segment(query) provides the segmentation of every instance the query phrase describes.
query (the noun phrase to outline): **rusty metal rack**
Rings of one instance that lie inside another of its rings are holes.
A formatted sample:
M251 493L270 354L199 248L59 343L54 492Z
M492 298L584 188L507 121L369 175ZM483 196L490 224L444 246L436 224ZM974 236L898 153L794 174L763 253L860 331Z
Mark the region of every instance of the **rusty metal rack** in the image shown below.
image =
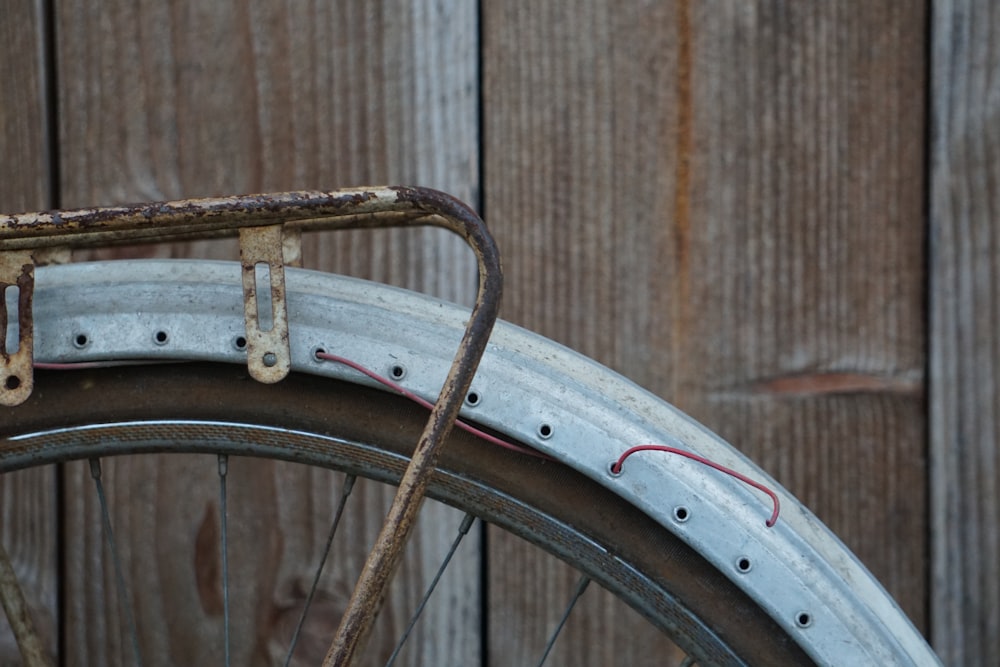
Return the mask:
M322 192L315 191L186 200L149 204L8 215L0 215L0 292L6 297L8 289L16 289L17 313L8 313L7 298L0 298L0 404L12 410L30 396L33 387L32 302L35 261L53 248L76 248L238 236L242 269L248 369L252 377L267 384L280 381L291 370L284 276L285 258L297 256L302 231L362 228L437 226L456 232L471 246L479 266L479 283L475 305L449 373L403 477L380 534L368 558L324 665L348 665L362 646L414 522L443 441L454 424L498 314L502 288L502 273L498 251L483 222L472 209L446 194L430 189L410 187L375 187ZM268 300L258 298L256 274L258 265L266 265L270 278L271 326L260 327L259 306ZM17 344L7 345L8 321L17 317ZM24 641L34 641L30 628L15 629L15 634L30 633ZM8 595L0 590L6 604Z

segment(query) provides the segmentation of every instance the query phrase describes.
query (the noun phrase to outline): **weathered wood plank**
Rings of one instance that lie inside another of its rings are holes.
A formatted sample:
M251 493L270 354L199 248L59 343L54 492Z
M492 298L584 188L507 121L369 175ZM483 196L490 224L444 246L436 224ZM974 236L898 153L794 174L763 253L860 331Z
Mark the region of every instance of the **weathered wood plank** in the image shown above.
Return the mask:
M923 369L925 364L924 317L924 8L916 3L865 2L814 5L767 3L725 12L725 2L702 7L695 17L696 39L692 205L687 247L677 246L680 264L687 253L689 293L675 293L674 335L681 338L673 399L759 460L835 530L885 584L918 626L927 629L927 512ZM726 267L701 275L700 267Z
M0 210L11 212L50 207L51 180L49 166L48 110L46 94L45 52L47 45L41 2L34 0L15 0L4 5L0 29L0 153ZM57 592L58 582L56 491L54 469L9 473L0 477L0 540L5 546L20 577L37 625L54 652L58 628ZM0 612L0 664L19 664L16 647L5 619Z
M137 615L143 664L221 664L223 660L223 606L217 464L213 455L166 456L159 461L130 457L103 460L102 467L114 524L129 590ZM228 477L228 541L233 664L260 665L283 664L286 649L301 612L343 483L342 475L289 464L260 465L255 461L233 458ZM72 535L84 556L67 560L67 618L99 614L99 621L66 625L71 664L135 664L124 611L115 586L114 571L100 530L100 512L86 463L70 465L68 472L78 501L67 507L67 521L78 527ZM380 484L358 482L335 541L313 607L295 651L294 666L320 664L377 529L391 497ZM478 591L478 552L474 532L455 560L397 664L473 664L478 656ZM428 502L407 553L401 585L391 590L372 649L363 664L382 665L387 659L455 534L461 517L452 510ZM183 480L186 493L178 493L179 480Z
M674 402L747 451L811 506L870 566L920 626L926 627L927 561L923 385L923 114L924 10L919 3L864 2L840 3L638 3L622 6L596 0L572 9L495 3L484 7L485 212L505 251L508 282L505 316L604 361ZM491 608L516 608L505 570L491 572ZM510 556L514 548L500 536L490 539L491 563ZM513 637L496 633L490 651L504 654ZM628 643L626 631L613 629L604 641ZM538 602L521 598L523 610Z
M1000 463L997 458L1000 429L997 377L1000 372L1000 246L997 215L1000 206L1000 86L994 73L1000 65L1000 9L994 3L972 0L934 2L931 96L932 104L930 272L931 276L930 417L933 559L933 585L931 599L932 642L946 664L991 664L1000 652Z
M671 3L619 4L595 0L572 8L552 3L483 3L485 214L504 252L506 280L504 316L648 382L649 376L636 374L647 363L665 372L663 312L656 308L658 287L672 269L658 265L674 194L669 181L679 166L672 144L677 117L677 42L681 38ZM491 620L489 642L491 665L536 664L578 581L561 562L500 531L491 531L488 541L489 613ZM594 586L581 598L546 665L671 664L672 648L655 634L645 633L629 609Z
M60 89L64 203L68 206L230 193L396 182L426 184L475 200L478 169L475 6L416 2L278 4L267 2L92 2L68 0L59 4ZM124 461L106 462L115 520L138 531L127 546L129 571L151 585L138 601L142 618L169 618L169 650L142 628L143 642L179 664L207 664L219 650L217 642L197 653L196 642L218 633L220 609L214 597L198 597L190 563L210 563L212 539L197 540L213 533L213 466L183 460L175 463ZM261 560L251 562L234 611L241 615L237 664L262 664L291 629L293 610L301 603L306 567L324 539L335 484L285 466L243 465L256 493L238 492L236 464L230 476L247 531L254 530ZM475 288L473 262L459 241L426 232L309 238L303 254L307 266L358 274L467 301ZM131 661L119 627L114 596L106 566L95 561L102 548L75 527L94 523L94 499L74 508L67 542L73 569L66 591L73 620L66 632L89 647L73 664L114 664ZM473 664L480 656L476 536L461 554L449 587L427 611L410 648L397 664ZM425 531L406 567L413 580L390 600L372 663L384 658L433 568L441 538L436 529ZM367 517L348 533L366 546L384 513L386 492L368 489L354 503ZM325 610L332 611L346 591L359 558L343 556L320 594ZM128 251L134 254L233 256L233 246L200 244ZM165 537L164 507L179 498L179 537ZM443 532L459 521L453 512L436 509L423 520ZM92 485L84 471L68 476L67 495L76 498ZM175 602L193 602L191 618L178 617ZM209 486L204 498L188 491L197 479ZM314 658L321 645L311 641L302 659Z

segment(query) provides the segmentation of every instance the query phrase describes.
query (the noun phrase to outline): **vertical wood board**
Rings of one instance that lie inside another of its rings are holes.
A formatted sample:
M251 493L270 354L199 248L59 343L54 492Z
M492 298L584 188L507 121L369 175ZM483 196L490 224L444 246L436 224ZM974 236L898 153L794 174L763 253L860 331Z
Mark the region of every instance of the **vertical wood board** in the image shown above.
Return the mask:
M665 342L666 313L656 308L660 286L670 281L674 268L658 263L671 239L659 231L675 197L668 177L679 168L672 142L677 117L678 28L672 3L614 3L593 0L571 8L553 3L483 3L485 214L504 253L506 282L503 316L579 350L642 381L645 365L666 372L671 362L660 354ZM494 530L488 536L489 615L491 620L488 649L492 665L536 664L572 595L578 577L563 564L510 535ZM681 662L678 652L660 636L642 631L643 623L620 600L612 599L596 586L591 586L577 604L545 665L668 664Z
M417 183L474 199L478 164L476 100L475 7L395 2L357 4L146 2L95 3L68 0L58 5L61 154L64 174L62 196L66 206L294 189L319 189L379 183ZM148 593L137 600L142 618L177 612L174 602L194 603L195 613L170 625L170 647L161 646L148 628L139 633L154 655L186 665L207 661L220 649L208 639L219 631L219 608L196 595L187 567L206 553L198 536L213 535L213 466L180 461L108 461L114 516L137 533L125 547L131 573L151 581ZM325 537L326 520L337 485L299 469L259 463L242 467L255 492L238 495L240 516L249 517L262 549L234 606L240 608L240 664L265 664L290 624L291 611L302 601L304 569ZM475 289L473 263L462 243L432 231L342 234L308 238L303 250L306 266L355 274L468 300ZM88 495L67 538L73 581L90 583L66 587L74 622L67 632L94 645L72 664L128 664L131 660L106 563L99 560L103 547L82 529L93 524L94 500ZM397 664L472 663L479 655L477 547L464 548L449 587L428 609L411 647ZM373 663L385 658L440 554L441 532L457 521L453 511L436 508L424 520L429 526L400 574L413 579L383 614L385 624L372 653ZM81 254L81 257L164 256L235 257L233 244L196 243ZM389 491L370 489L358 495L365 522L348 532L359 546L369 543L382 519ZM330 613L354 583L346 565L320 589L321 607ZM68 480L67 494L86 493L92 482L83 470ZM173 498L185 498L174 520L162 515ZM204 497L188 490L195 483L209 485ZM179 538L169 538L165 527L179 528Z
M11 212L50 208L51 177L49 161L48 106L46 91L48 76L45 59L47 40L42 4L36 0L18 0L5 3L0 21L0 157L0 211ZM0 477L0 539L12 561L38 628L50 649L55 651L59 619L57 596L58 582L56 480L54 468L8 473ZM18 654L6 620L0 612L0 664L12 664Z
M508 280L504 315L597 358L679 405L754 457L829 523L880 577L952 665L985 662L998 651L996 412L995 202L995 9L980 0L938 2L933 11L930 431L925 430L923 221L925 10L921 3L636 3L620 6L593 0L571 11L549 5L482 3L485 182L478 184L476 7L392 2L339 6L266 3L58 2L61 198L69 206L269 190L394 182L433 185L474 203L484 189L487 218L502 244ZM210 464L111 462L116 517L137 531L128 548L134 576L156 561L158 581L141 600L145 612L164 613L185 595L209 617L172 618L175 638L217 631L218 614L180 570L212 556L214 481ZM340 479L280 466L244 470L255 491L246 539L266 547L240 603L260 641L244 643L259 661L287 630ZM19 105L0 105L0 141L9 159L0 188L2 210L43 209L49 202L40 3L21 1L0 24L0 89ZM425 289L458 301L470 301L474 272L462 244L432 232L384 232L306 238L305 264ZM490 533L490 615L514 623L491 637L489 652L496 665L533 659L577 580L561 566L507 537ZM50 476L0 479L0 538L20 545L16 560L55 619L55 532ZM68 572L82 583L70 593L72 618L93 616L94 604L108 605L94 626L71 624L66 634L89 643L95 664L131 663L100 536L73 529ZM549 664L601 664L627 655L629 665L662 649L656 640L637 639L617 608L591 589ZM466 601L425 626L445 634L424 639L407 664L465 664L478 660L478 640L448 627L452 612L478 631L476 591L458 587L448 596ZM417 541L421 574L387 621L398 630L455 517L443 512L428 519L435 536ZM82 254L81 258L134 255L234 257L233 244L196 243ZM209 489L170 518L157 514L197 477ZM334 612L346 578L325 580L321 605ZM95 522L91 497L67 517L76 528ZM83 468L69 476L67 494L84 493L91 481ZM379 517L387 497L365 490L360 504ZM179 662L198 661L182 640L163 650ZM529 597L511 591L523 582L537 582ZM474 580L475 557L458 564ZM933 504L924 492L928 471L933 479ZM351 534L371 537L376 520ZM922 445L931 437L930 469Z
M997 455L1000 430L997 376L1000 371L1000 289L1000 245L997 214L1000 202L1000 85L995 74L1000 63L1000 12L994 3L973 0L934 2L932 30L932 107L930 259L931 282L930 419L933 553L931 611L932 640L945 664L990 664L1000 652L1000 462Z
M507 285L504 316L593 356L670 400L756 458L845 538L921 627L926 627L927 565L923 380L923 8L916 4L691 3L681 1L617 6L595 1L571 10L522 4L484 7L485 211L506 255ZM506 573L497 570L491 580L491 606L508 606ZM490 540L491 558L510 558L509 544L501 536ZM509 638L496 636L490 647L501 652Z
M758 460L845 540L921 628L927 629L927 521L924 382L924 10L918 3L866 2L814 5L761 2L735 8L726 3L692 6L693 45L690 210L672 221L676 232L673 260L680 272L669 293L675 369L668 394L674 402Z

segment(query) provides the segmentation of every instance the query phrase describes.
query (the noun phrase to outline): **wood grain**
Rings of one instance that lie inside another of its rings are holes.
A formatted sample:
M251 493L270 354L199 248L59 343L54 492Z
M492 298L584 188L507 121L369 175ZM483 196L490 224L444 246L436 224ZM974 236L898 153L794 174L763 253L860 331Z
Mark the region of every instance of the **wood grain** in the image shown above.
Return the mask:
M484 5L484 210L505 252L508 283L505 316L599 359L677 404L758 460L842 536L886 585L920 627L927 628L927 521L924 388L923 277L924 10L918 3L860 2L825 4L763 2L637 3L621 6L595 0L572 10L524 3ZM534 599L507 599L510 571L491 572L491 609L532 608ZM491 564L517 550L501 536L490 536ZM504 652L512 636L493 635L490 652ZM562 582L556 571L533 561L521 571L541 568Z
M548 3L481 3L481 18L472 3L311 3L60 0L57 4L60 202L72 206L228 193L394 182L431 184L475 203L483 193L486 214L504 249L508 281L505 315L601 360L682 407L756 458L839 533L933 639L948 664L986 663L1000 651L996 369L996 241L990 214L998 208L995 49L999 13L985 0L950 0L933 5L933 80L925 81L927 46L924 3L861 2L584 2L571 10ZM116 525L133 536L125 545L129 574L152 584L135 595L144 619L165 618L169 629L157 639L143 620L143 643L178 665L215 657L217 642L196 654L189 639L214 637L219 625L214 465L187 458L170 463L118 460L106 463ZM253 584L238 592L244 664L266 663L287 633L341 480L289 466L237 466L232 481L241 514L234 540L256 551L243 572ZM0 25L0 139L0 209L21 211L50 205L41 2L15 0ZM489 617L512 622L492 631L487 648L492 665L519 664L534 659L577 580L563 566L500 534L489 533ZM305 264L428 290L458 301L471 300L473 265L460 243L431 231L307 237ZM82 649L75 664L131 663L99 531L90 491L67 507L67 642ZM36 596L48 629L56 626L54 479L30 473L0 480L0 533ZM657 639L638 637L621 608L590 589L548 664L603 665L623 656L630 665L667 651ZM467 545L454 582L404 664L476 664L480 656L478 607L477 560ZM422 574L396 598L385 617L388 637L400 628L457 516L432 511L410 564ZM930 84L933 103L931 161L931 339L924 336L925 94ZM80 255L235 257L234 244L196 243ZM321 593L320 606L334 617L357 557L345 550ZM367 488L359 491L361 513L380 517L386 494ZM67 473L66 497L76 498L93 484L83 468ZM303 658L321 652L322 623L311 629ZM351 527L352 543L373 537L375 519ZM483 106L477 109L477 62L481 54ZM0 663L11 652L0 633Z
M836 531L885 585L919 627L927 629L927 519L924 384L924 106L924 10L916 4L858 2L814 6L759 3L726 13L724 3L702 6L696 17L696 129L693 188L698 232L690 241L691 293L674 295L691 305L685 317L674 321L673 336L682 336L671 396L684 408L762 463ZM775 380L794 379L791 391L775 391Z
M931 224L930 257L931 285L930 417L933 559L932 616L933 642L945 664L991 664L1000 652L1000 466L997 454L1000 430L997 378L1000 371L999 318L1000 245L996 212L1000 206L1000 87L994 75L998 64L997 40L1000 35L1000 12L994 3L971 0L934 3L932 66Z
M223 604L217 463L211 455L104 459L102 467L114 525L131 599L137 615L143 664L221 664L223 660ZM283 664L288 643L301 613L344 481L340 474L283 463L260 465L255 461L233 458L228 477L228 541L233 664L258 665ZM76 501L66 509L81 556L67 561L67 615L71 620L99 613L99 621L67 623L69 664L135 664L124 611L100 525L100 511L86 464L73 464L67 474ZM320 664L377 529L390 500L381 484L361 481L355 488L294 656L293 665ZM398 664L471 664L478 654L478 596L468 583L477 581L478 561L474 535L440 584L440 598L430 604ZM377 627L375 643L362 665L384 665L462 519L454 511L429 502L408 551L400 586L393 588Z
M387 183L415 183L439 188L475 201L478 174L475 7L429 2L323 3L117 1L97 4L81 0L58 3L60 123L64 205L73 206L232 193ZM133 595L139 607L142 641L161 664L208 664L218 652L219 600L212 567L215 524L213 465L173 462L107 461L116 522L137 532L126 545L129 573L150 587ZM241 464L231 474L241 540L256 547L233 608L240 619L234 664L269 664L275 648L288 635L310 563L324 538L336 484L302 470L267 464ZM309 237L303 250L306 266L355 274L426 290L460 301L471 298L475 265L461 242L429 231ZM94 499L88 495L68 521L67 558L73 564L66 597L72 621L66 633L87 648L71 664L130 664L106 564L97 561L103 548L82 530L94 523ZM433 604L400 664L473 664L479 657L479 590L477 549L473 535L443 593ZM441 533L459 522L453 512L433 508L424 520L429 526L406 565L410 583L391 599L371 661L384 660L440 553ZM386 490L366 489L355 502L364 515L348 534L366 547L384 513ZM235 257L233 244L195 244L98 253L86 257L136 255ZM321 605L331 619L348 589L358 557L344 555L321 590ZM74 498L92 485L84 471L68 475L67 495ZM302 659L316 655L326 629L315 626ZM156 640L148 623L160 617L167 621L167 636ZM208 485L207 496L188 492L195 483ZM181 603L194 605L189 617L179 611ZM238 476L255 491L238 491ZM179 538L166 538L166 528L178 528ZM178 510L174 520L162 515L168 507Z
M615 3L595 1L571 8L548 3L483 3L485 213L505 255L506 290L503 316L566 344L648 384L650 366L669 373L667 321L659 292L674 274L674 268L660 263L674 236L665 222L679 207L674 176L680 169L676 147L679 87L675 79L679 67L677 11L671 3ZM489 589L490 661L496 665L536 664L576 584L576 576L562 564L501 531L489 532ZM671 664L672 648L660 637L643 633L625 605L594 587L580 601L546 665Z
M50 207L51 180L49 158L48 113L45 60L47 40L41 3L30 0L16 0L5 3L0 24L0 113L0 210L7 212L34 210ZM58 585L57 526L55 472L51 468L0 475L0 539L9 553L40 631L54 652L58 626L57 591ZM5 618L0 613L0 664L15 664L17 652Z

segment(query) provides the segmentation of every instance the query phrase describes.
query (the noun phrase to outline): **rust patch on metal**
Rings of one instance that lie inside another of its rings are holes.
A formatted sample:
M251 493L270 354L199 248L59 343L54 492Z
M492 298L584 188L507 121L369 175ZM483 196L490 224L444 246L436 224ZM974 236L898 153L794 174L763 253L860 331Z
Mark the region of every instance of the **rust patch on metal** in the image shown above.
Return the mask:
M0 251L33 250L50 246L87 247L236 235L240 237L249 374L263 382L276 382L288 373L290 362L282 250L283 226L306 230L438 225L464 238L477 256L480 277L477 299L448 377L407 468L377 544L369 558L324 664L349 664L362 645L406 541L431 476L441 445L451 428L466 395L496 319L502 291L502 274L499 253L483 222L470 207L439 191L412 187L379 187L349 190L301 192L189 200L107 208L0 216ZM272 311L271 328L261 327L261 294L257 293L256 267L262 263L269 268Z
M463 338L437 401L405 471L380 533L367 559L335 638L323 663L323 667L338 667L352 664L366 642L375 617L383 602L388 584L399 562L441 450L441 445L451 430L482 355L498 313L502 288L502 273L498 251L484 224L471 208L444 193L425 189L398 187L389 189L396 195L396 203L421 213L430 221L461 235L470 245L478 259L480 278L477 299Z
M32 256L36 267L41 266L69 264L72 260L72 250L67 246L50 246L52 247L41 248L32 252Z
M9 406L21 405L30 395L33 385L33 336L32 313L34 278L34 264L29 251L7 251L0 254L0 405ZM17 288L17 336L16 347L8 336L10 314L7 305L7 290Z
M250 376L263 383L275 383L285 378L290 371L291 360L288 328L281 225L241 228L239 233L246 335L247 364ZM266 266L269 279L269 299L258 293L257 269L258 265ZM269 306L270 312L264 312L263 308Z
M285 227L283 231L282 246L282 255L285 266L296 267L302 267L302 229Z
M37 247L56 244L55 240L40 243L46 238L61 239L60 243L74 247L105 245L118 242L159 242L173 240L179 236L190 237L215 232L234 233L239 227L260 225L282 221L321 219L335 227L340 226L333 219L350 215L354 212L378 212L381 202L379 189L334 191L309 191L216 198L195 199L132 205L17 214L0 216L0 247Z

